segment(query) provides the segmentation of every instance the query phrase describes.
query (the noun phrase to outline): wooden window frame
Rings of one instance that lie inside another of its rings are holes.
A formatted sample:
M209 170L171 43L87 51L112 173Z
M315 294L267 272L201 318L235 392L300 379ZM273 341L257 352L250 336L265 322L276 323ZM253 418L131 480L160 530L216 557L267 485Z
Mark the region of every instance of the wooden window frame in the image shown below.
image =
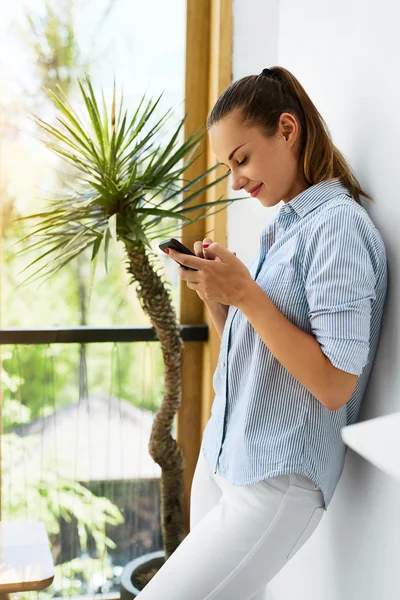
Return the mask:
M185 112L187 116L185 127L185 137L198 128L205 124L207 116L218 97L231 82L232 74L232 0L187 0L185 91ZM180 292L180 322L186 324L207 323L209 327L209 340L205 343L186 342L182 354L182 401L177 417L177 440L184 453L185 459L184 485L185 503L185 527L188 534L190 519L190 490L200 448L202 432L210 415L213 398L212 379L219 355L220 339L211 320L204 304L193 290L181 283ZM205 233L214 240L226 246L227 242L227 213L225 209L217 214L182 228L182 234L192 240L202 240ZM194 178L216 162L206 137L202 149L203 153L187 173L188 178ZM210 189L206 195L206 201L210 202L221 197L227 198L227 179ZM193 204L205 202L201 196Z

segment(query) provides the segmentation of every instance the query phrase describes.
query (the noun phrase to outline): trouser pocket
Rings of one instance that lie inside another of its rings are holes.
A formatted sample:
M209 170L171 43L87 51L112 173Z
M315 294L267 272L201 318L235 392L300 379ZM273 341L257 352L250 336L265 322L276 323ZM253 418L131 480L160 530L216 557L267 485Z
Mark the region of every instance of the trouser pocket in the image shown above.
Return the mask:
M314 509L309 519L302 532L290 551L287 557L287 560L290 560L312 535L319 523L324 513L324 506L314 508Z

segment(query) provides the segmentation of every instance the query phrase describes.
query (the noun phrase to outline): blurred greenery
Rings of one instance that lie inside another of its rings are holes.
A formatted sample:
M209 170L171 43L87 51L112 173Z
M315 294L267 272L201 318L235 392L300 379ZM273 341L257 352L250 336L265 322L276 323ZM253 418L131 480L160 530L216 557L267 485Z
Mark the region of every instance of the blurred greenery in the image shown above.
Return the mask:
M109 562L99 559L95 559L85 556L82 558L76 558L55 568L55 577L52 586L57 595L63 594L67 596L99 593L99 591L108 591L106 585L113 577L113 570ZM45 600L46 596L49 598L53 596L44 592L40 592L40 599ZM87 577L88 572L92 574L91 577ZM100 590L105 587L106 589Z
M122 514L110 500L93 492L78 482L61 478L56 471L29 469L29 455L37 440L36 436L21 437L14 432L18 426L49 415L66 405L78 401L83 388L81 379L84 371L88 393L112 393L140 407L156 411L163 396L163 366L160 346L156 343L120 344L88 344L83 354L78 344L3 347L1 381L3 392L2 479L3 519L36 519L44 521L54 549L59 545L60 522L77 518L80 547L86 548L89 533L93 537L99 559L82 556L56 567L56 577L51 589L38 595L44 597L92 593L96 586L92 579L94 575L112 577L106 551L113 543L105 534L106 526L124 522ZM36 329L57 326L65 328L75 326L150 325L137 299L134 285L129 285L122 244L109 242L108 273L99 259L89 310L87 301L90 276L90 253L77 265L70 264L44 285L33 284L20 288L22 270L37 256L34 249L29 256L15 256L16 244L27 232L26 224L18 218L41 209L47 198L47 190L61 190L66 182L72 182L72 173L53 158L35 139L37 131L28 127L26 117L12 100L13 110L1 117L1 131L6 133L1 140L1 156L0 191L2 216L3 260L1 275L1 327L20 327ZM44 0L38 12L26 10L21 39L23 51L31 56L31 69L22 76L34 84L34 90L21 87L15 97L25 98L27 104L36 106L51 119L55 119L55 109L46 99L44 88L55 90L59 85L67 95L73 92L77 79L84 71L90 73L92 59L80 52L76 37L76 25L84 0ZM172 262L160 254L160 262L172 284L171 294L176 308L179 301L178 279ZM106 8L107 18L117 2L110 0ZM100 12L92 17L101 21L105 15ZM26 593L19 596L21 600L32 596ZM163 228L171 224L165 219Z
M116 547L114 543L106 534L106 526L115 526L124 522L122 513L108 498L97 495L83 485L74 480L59 476L56 463L52 469L31 468L31 460L35 447L40 442L39 435L21 437L15 433L3 433L1 440L1 466L2 482L3 520L37 520L44 523L53 549L53 560L57 564L57 548L60 549L59 537L61 521L69 523L73 520L77 526L80 547L84 553L87 549L89 535L93 540L99 560L94 561L87 556L84 560L68 562L57 566L55 580L48 597L52 597L57 590L61 589L69 594L82 593L82 584L87 586L85 592L89 592L88 585L94 567L99 573L99 566L107 562L107 549ZM4 404L4 416L10 426L30 422L31 418L29 407L23 407L17 400L10 400ZM81 580L77 579L80 574Z
M69 92L73 79L74 74L81 63L81 56L75 36L73 10L73 2L69 0L58 0L57 5L50 1L46 0L45 5L46 9L43 15L35 17L27 12L27 26L28 42L33 54L44 88L55 90L60 85L65 92Z
M56 326L67 327L82 325L98 326L123 325L149 325L150 321L143 312L136 295L135 284L129 285L129 277L124 266L125 256L122 244L110 242L107 273L102 260L98 262L96 277L88 311L88 291L90 276L90 253L78 264L68 265L44 285L32 284L19 288L24 276L19 274L38 254L34 249L26 256L15 256L16 242L27 234L28 228L24 222L15 219L36 211L44 203L34 185L21 191L15 184L15 171L11 171L0 179L0 192L2 200L3 234L2 305L2 326L37 328ZM17 348L4 356L3 386L5 391L5 401L13 398L13 387L9 385L14 377L23 377L18 397L22 404L30 407L32 418L48 413L55 403L59 407L76 400L82 387L80 376L84 366L79 361L86 363L89 378L88 387L90 393L109 391L111 387L125 399L136 405L155 410L162 396L162 358L159 344L148 344L145 353L147 364L143 366L143 344L124 344L119 346L115 370L111 365L115 351L111 344L93 344L84 348L83 359L78 345L29 346ZM32 72L37 83L36 96L42 97L43 88L56 89L58 85L67 96L76 85L77 77L90 66L90 58L79 53L75 30L81 2L74 0L46 0L38 13L26 12L23 41L32 58ZM60 173L60 165L44 153L42 159L51 168L40 174L37 184L41 187L61 187L74 176L64 168ZM178 280L170 260L160 254L160 265L166 267L167 278L174 278L171 293L176 308L179 301ZM144 399L138 391L138 375L144 370L152 374ZM114 2L110 0L103 15L97 15L99 21L113 10ZM25 152L40 153L44 150L36 144L32 148L24 146ZM47 109L55 116L55 106ZM161 228L171 224L166 218Z
M73 517L77 520L80 545L85 551L87 547L88 532L95 539L96 549L101 557L108 547L114 547L113 542L105 536L105 524L116 525L123 522L123 516L117 507L106 498L95 496L89 489L77 482L60 476L56 469L39 470L27 468L32 451L38 441L39 436L20 437L14 433L10 433L2 435L2 485L5 502L2 516L4 520L24 519L44 521L49 537L59 535L61 518L70 523Z
M54 344L50 346L38 345L16 346L6 351L3 360L3 399L4 403L3 416L3 426L5 431L20 421L19 413L28 406L32 420L46 415L79 399L79 346L75 344ZM87 346L86 360L87 388L91 395L108 394L120 397L141 408L156 412L161 402L163 391L163 371L161 349L157 343L113 343L91 344Z

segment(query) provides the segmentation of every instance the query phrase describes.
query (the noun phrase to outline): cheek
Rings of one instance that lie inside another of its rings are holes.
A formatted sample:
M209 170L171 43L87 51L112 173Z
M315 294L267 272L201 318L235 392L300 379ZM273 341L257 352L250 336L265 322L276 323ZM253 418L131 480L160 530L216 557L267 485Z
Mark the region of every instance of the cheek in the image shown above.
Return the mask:
M256 161L249 166L248 175L247 173L249 179L255 182L262 182L266 184L272 180L275 169L274 161L270 161L263 158L263 159Z
M262 204L266 206L272 206L278 203L284 196L286 189L288 178L288 166L284 160L277 153L268 160L268 165L264 160L264 164L259 167L257 180L265 183L258 197Z
M287 185L287 182L291 180L293 173L293 165L287 154L287 153L281 151L281 149L277 149L276 152L270 154L267 160L265 160L263 165L260 164L260 170L261 180L265 183L266 187L280 195Z

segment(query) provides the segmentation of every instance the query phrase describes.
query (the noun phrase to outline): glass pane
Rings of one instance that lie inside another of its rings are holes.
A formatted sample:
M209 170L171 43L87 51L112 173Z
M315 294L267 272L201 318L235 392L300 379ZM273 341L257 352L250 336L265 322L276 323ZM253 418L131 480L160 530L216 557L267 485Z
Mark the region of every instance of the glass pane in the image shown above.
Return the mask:
M43 87L54 90L60 86L74 108L82 115L85 111L77 83L87 72L91 76L98 103L103 89L107 105L111 111L114 80L118 99L123 95L128 115L133 116L143 93L154 98L163 93L156 115L160 116L171 108L172 114L165 131L168 138L184 112L185 22L185 0L151 0L147 2L123 0L31 0L24 3L9 3L0 20L0 156L0 192L2 197L4 242L3 295L2 327L22 326L31 327L128 324L150 324L136 301L135 284L128 286L130 279L126 271L126 258L122 245L110 242L108 274L104 266L104 253L100 252L90 307L88 312L91 250L59 272L44 285L31 283L25 287L19 287L26 275L19 272L39 254L37 246L26 256L16 256L15 242L32 229L32 222L13 222L13 218L43 211L49 198L60 198L66 183L76 185L76 173L68 164L45 147L38 137L43 133L27 116L32 113L53 124L57 124L55 105L44 92ZM167 279L172 283L172 297L177 310L179 281L175 263L158 249L158 243L164 236L160 232L160 238L151 244L165 270Z
M56 574L53 584L39 595L43 598L118 592L121 570L132 558L162 549L160 522L160 468L149 455L148 446L153 419L162 397L163 379L160 370L160 346L154 343L114 344L102 343L83 346L72 344L25 346L15 346L4 351L4 374L2 456L2 520L39 520L44 522L50 539ZM33 592L22 596L32 598Z
M19 594L23 598L107 594L118 594L121 569L131 558L162 548L160 525L160 470L147 453L151 422L163 395L163 368L160 344L101 344L86 345L62 344L2 348L3 361L2 382L3 397L2 474L3 519L37 519L45 521L57 570L54 585L40 593ZM98 100L102 89L107 105L111 106L114 82L119 98L123 92L127 112L132 115L144 93L155 96L165 92L158 108L158 116L173 108L168 135L184 113L184 88L186 4L184 0L150 0L145 3L134 0L28 0L3 6L0 21L0 181L3 247L1 326L31 328L151 324L137 300L136 285L130 282L123 245L109 242L108 271L104 265L104 253L100 253L90 301L91 253L82 255L44 283L30 283L20 287L25 275L21 271L39 254L37 246L26 256L16 255L16 241L31 230L28 223L14 219L45 210L47 200L61 197L65 182L75 183L73 170L38 140L40 129L27 117L30 112L55 125L57 110L42 88L56 89L59 84L75 109L84 112L76 80L89 72ZM173 305L179 310L179 280L175 263L158 250L158 239L152 245L171 287Z

